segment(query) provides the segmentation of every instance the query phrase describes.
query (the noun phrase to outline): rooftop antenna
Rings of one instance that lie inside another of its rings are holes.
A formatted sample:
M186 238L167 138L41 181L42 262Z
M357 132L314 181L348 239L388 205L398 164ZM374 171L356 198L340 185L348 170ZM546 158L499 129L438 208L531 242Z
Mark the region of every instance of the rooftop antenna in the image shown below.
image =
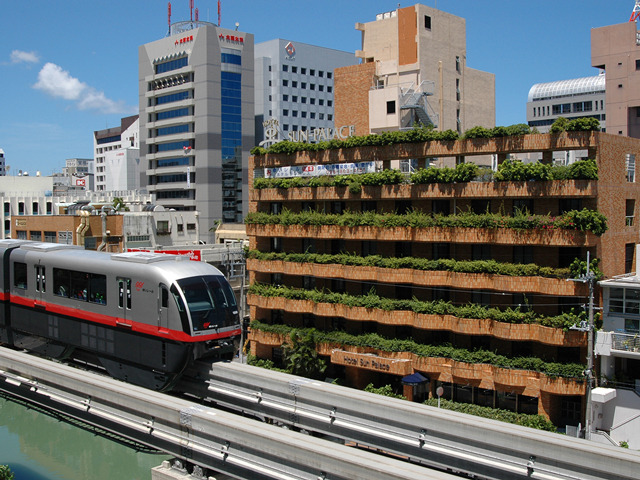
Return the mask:
M169 31L171 28L171 4L172 3L168 2L168 21Z
M218 10L218 25L220 28L221 24L221 2L222 1L218 0L217 4Z
M193 16L194 0L189 0L190 10L190 21L193 22Z
M632 13L630 17L629 22L632 22L637 21L640 16L640 0L636 0Z
M199 12L198 8L195 8L195 21L198 22L199 20Z

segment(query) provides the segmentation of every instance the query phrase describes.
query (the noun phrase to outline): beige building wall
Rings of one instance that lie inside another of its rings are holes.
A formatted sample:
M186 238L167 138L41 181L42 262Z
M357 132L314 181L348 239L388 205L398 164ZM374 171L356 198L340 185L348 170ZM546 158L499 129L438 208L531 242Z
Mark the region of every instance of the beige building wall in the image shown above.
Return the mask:
M420 4L380 15L374 22L356 24L356 28L362 32L362 49L355 53L366 64L373 64L375 69L372 84L361 86L369 89L369 134L409 127L414 110L401 107L413 103L411 92L428 93L425 109L440 131L449 129L462 132L476 125L495 127L495 75L466 67L466 23L464 19ZM340 101L350 101L340 97L336 77L336 108ZM346 124L355 123L344 118Z
M640 138L640 49L636 22L625 23L591 29L591 62L594 67L604 69L606 73L605 101L606 107L606 128L608 133Z

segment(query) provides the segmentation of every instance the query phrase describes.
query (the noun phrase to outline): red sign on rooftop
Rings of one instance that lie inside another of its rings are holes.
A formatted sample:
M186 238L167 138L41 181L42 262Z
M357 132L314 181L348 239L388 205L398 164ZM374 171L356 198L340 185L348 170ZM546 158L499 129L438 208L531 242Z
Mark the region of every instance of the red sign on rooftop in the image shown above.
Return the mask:
M236 37L238 36L220 34L219 36L219 40L221 41L225 41L239 43L243 43L244 40L243 37Z

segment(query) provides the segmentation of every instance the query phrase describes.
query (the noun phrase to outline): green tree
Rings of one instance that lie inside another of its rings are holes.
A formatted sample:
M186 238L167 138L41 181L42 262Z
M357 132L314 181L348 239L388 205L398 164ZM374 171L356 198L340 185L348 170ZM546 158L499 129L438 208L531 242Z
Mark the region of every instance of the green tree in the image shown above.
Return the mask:
M113 206L116 211L129 211L129 207L127 207L122 197L114 197L113 202Z
M0 465L0 480L13 480L14 476L13 472L9 469L8 465Z
M326 364L324 360L320 358L317 352L314 338L312 332L306 332L304 336L295 331L292 331L289 342L283 345L283 356L287 370L292 374L315 379L321 379L323 374L326 369Z

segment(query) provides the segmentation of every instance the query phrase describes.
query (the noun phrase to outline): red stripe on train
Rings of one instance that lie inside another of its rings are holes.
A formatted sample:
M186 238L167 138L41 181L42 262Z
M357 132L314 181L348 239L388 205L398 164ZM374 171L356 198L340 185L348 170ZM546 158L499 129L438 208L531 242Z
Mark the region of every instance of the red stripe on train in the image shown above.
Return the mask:
M169 329L164 329L157 326L134 321L128 319L86 311L79 307L69 307L13 295L8 295L9 298L12 303L36 310L43 310L50 313L74 317L107 326L131 329L129 330L147 335L170 339L181 342L188 342L192 343L219 339L239 335L241 332L240 327L231 331L193 336L187 334L181 331Z

